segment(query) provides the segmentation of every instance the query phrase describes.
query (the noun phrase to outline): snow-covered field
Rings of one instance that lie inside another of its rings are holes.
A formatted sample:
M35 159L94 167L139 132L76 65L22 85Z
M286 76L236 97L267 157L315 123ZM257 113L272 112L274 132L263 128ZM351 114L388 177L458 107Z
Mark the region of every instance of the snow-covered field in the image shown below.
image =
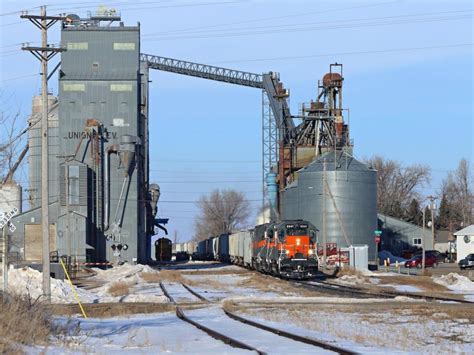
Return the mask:
M425 353L433 354L474 353L474 324L463 318L453 320L443 313L437 313L431 314L428 309L425 315L406 309L394 311L372 312L359 312L325 308L316 311L312 309L296 309L286 310L277 308L273 309L268 308L247 310L243 315L259 321L264 318L270 326L280 326L285 323L285 330L311 336L315 336L322 340L330 341L349 349L362 353L392 353L396 352Z
M66 324L69 330L69 335L65 342L58 339L46 349L42 347L32 347L25 349L27 353L43 354L45 350L49 354L59 354L70 353L87 354L91 353L98 354L162 354L166 353L181 354L239 354L252 353L230 347L222 342L213 338L191 325L182 321L173 313L168 312L159 314L145 315L138 315L101 319L92 318L86 319L75 318L72 320L58 317L57 322L61 324Z
M233 307L244 315L297 334L310 336L361 353L403 352L450 353L474 353L474 330L472 308L465 315L463 311L449 312L450 307L462 307L462 305L434 304L402 297L389 301L382 299L354 299L329 296L293 287L283 281L253 273L234 266L213 265L209 263L189 263L181 270L158 271L144 265L126 265L106 270L95 269L96 275L88 279L87 288L76 289L83 303L119 303L134 302L169 303L159 285L160 280L178 303L192 304L199 309L186 309L185 313L193 319L270 353L286 354L293 353L324 353L302 343L297 345L278 336L230 320L222 311L222 307ZM62 316L55 318L55 323L66 326L66 335L51 339L51 346L26 348L27 352L40 353L45 350L49 353L158 353L221 354L244 353L243 350L230 347L177 318L167 307L162 312L144 315L135 314L113 317L83 319L79 314L68 318ZM383 288L388 286L400 291L415 292L425 291L421 286L406 282L413 277L392 277L383 273L371 273L367 275L345 275L337 280L340 284ZM42 274L30 268L9 271L9 292L37 297L41 294ZM431 283L447 292L462 294L468 299L474 293L473 282L456 274L429 279ZM54 303L76 303L68 282L52 279L52 299ZM213 303L205 305L182 286L182 281ZM111 285L126 284L126 293L112 296Z
M461 295L467 300L474 302L474 283L467 277L454 273L450 273L446 275L430 277L412 276L394 273L366 271L355 275L344 275L331 282L341 285L364 287L374 288L374 286L382 288L391 288L398 292L414 293L429 292L435 290L442 293L442 295L447 297ZM436 288L437 285L441 286L442 291ZM417 284L421 279L424 283Z

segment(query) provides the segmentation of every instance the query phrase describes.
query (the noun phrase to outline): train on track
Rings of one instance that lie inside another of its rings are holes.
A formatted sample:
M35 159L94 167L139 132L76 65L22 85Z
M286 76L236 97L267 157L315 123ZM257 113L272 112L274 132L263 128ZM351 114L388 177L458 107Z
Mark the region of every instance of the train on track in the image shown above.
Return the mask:
M252 229L209 238L198 243L197 250L193 255L193 260L216 260L235 264L285 278L300 279L309 278L317 274L318 268L317 241L317 230L311 223L301 220L285 220L256 226Z
M162 237L162 238L157 239L155 242L155 257L157 262L167 262L171 261L172 257L172 242L170 239Z

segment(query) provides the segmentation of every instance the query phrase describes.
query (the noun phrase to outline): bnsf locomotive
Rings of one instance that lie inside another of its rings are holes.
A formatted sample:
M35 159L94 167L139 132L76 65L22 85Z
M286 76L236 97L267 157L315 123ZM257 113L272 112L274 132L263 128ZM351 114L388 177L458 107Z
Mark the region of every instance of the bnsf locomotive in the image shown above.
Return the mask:
M239 265L286 278L304 279L316 275L318 269L317 246L317 230L311 223L301 220L286 220L260 225L252 229L210 238L199 243L197 249L203 258L231 262Z

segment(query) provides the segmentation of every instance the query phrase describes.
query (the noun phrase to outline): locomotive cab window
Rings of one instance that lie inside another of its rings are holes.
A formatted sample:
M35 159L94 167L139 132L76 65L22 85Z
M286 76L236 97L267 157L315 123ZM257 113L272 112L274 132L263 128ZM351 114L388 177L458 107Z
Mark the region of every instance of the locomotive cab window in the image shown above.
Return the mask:
M303 236L308 235L308 229L306 228L294 227L292 228L287 228L287 230L286 231L288 236Z

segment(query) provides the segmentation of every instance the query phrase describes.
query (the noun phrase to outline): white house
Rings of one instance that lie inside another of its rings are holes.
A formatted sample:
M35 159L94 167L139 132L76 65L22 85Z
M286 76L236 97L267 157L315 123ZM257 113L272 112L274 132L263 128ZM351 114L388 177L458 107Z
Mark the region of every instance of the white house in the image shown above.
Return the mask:
M454 233L454 236L456 236L457 260L457 262L464 258L469 254L474 253L474 225L471 225Z

